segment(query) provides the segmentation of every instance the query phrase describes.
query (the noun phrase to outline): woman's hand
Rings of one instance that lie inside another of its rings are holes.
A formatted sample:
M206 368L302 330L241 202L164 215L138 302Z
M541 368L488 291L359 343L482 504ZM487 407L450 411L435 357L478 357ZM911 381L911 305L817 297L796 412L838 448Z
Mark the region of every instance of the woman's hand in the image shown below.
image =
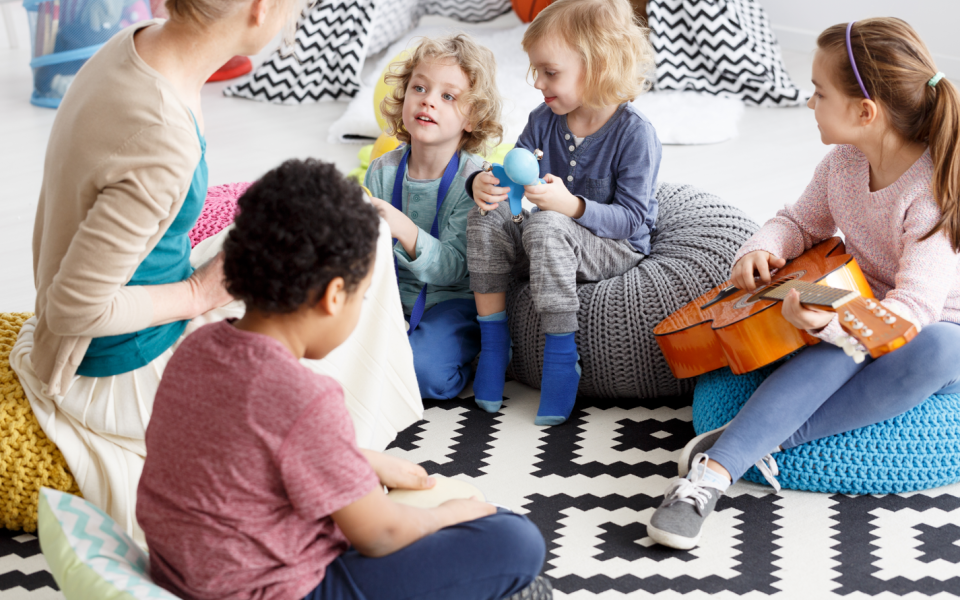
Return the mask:
M820 330L827 326L833 318L834 313L813 309L808 309L803 307L800 302L800 294L796 289L792 289L788 293L783 302L782 313L783 317L790 323L801 330L816 331Z
M428 477L427 473L421 466L406 460L370 450L361 450L380 480L381 484L390 489L422 490L432 488L437 483L434 478Z
M774 256L766 251L758 250L744 255L733 267L731 273L731 281L737 288L748 291L753 291L757 288L754 273L758 273L761 283L768 284L771 280L771 269L783 267L786 263L785 259Z
M584 200L570 193L566 186L560 178L548 173L544 178L545 183L525 186L525 197L542 211L554 211L575 219L581 217L586 209Z
M473 185L473 193L474 201L480 209L487 211L491 211L496 209L500 203L508 200L509 187L498 187L499 179L490 172L481 172L474 178Z
M381 199L372 197L371 200L381 216L386 222L391 232L391 236L399 241L406 252L414 261L417 257L416 248L417 239L419 234L419 227L408 217L401 211L396 208L391 204Z
M224 253L221 251L208 261L197 268L187 281L196 302L196 312L194 316L198 316L216 308L223 306L234 299L226 290L223 270L224 260Z

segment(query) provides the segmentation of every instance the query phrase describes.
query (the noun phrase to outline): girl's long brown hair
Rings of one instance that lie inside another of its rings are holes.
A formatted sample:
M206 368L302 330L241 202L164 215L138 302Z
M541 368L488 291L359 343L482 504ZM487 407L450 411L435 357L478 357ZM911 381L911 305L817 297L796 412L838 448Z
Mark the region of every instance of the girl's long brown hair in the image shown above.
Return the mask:
M851 45L856 64L866 89L872 99L882 104L888 114L891 125L904 140L928 144L934 167L932 191L941 211L941 220L921 239L926 239L943 230L955 251L960 252L960 138L960 94L954 85L944 77L933 87L927 83L938 71L928 49L911 26L899 19L887 17L856 21L851 32ZM829 27L818 38L817 47L837 57L839 87L848 97L864 97L847 57L846 36L847 23Z

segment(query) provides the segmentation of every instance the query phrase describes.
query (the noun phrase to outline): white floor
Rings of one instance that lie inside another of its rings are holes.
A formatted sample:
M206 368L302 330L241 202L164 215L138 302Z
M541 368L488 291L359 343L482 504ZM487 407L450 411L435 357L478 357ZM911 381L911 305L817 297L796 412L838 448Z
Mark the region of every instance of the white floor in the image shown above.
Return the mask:
M665 146L660 176L661 181L692 183L747 211L755 220L764 221L786 202L795 200L802 191L827 148L820 143L812 111L805 108L773 109L747 108L736 139L721 144L700 146ZM32 276L31 239L36 203L41 181L46 142L57 111L29 105L32 82L25 26L21 26L20 49L8 49L5 38L0 44L0 256L0 312L33 311L35 294ZM327 143L327 129L345 110L347 102L283 106L224 97L221 93L226 84L208 84L204 91L204 109L211 185L253 179L290 157L315 157L334 162L344 172L358 166L357 145ZM786 51L785 64L798 85L808 88L812 55ZM511 13L493 23L508 26L517 22Z

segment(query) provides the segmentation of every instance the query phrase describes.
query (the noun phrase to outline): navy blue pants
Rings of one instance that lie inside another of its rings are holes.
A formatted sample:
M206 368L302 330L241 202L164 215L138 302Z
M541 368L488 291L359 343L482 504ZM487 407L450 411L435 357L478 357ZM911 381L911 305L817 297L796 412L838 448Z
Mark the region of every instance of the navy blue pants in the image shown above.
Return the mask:
M502 509L495 515L445 528L385 557L377 558L364 557L352 547L328 566L323 581L303 600L500 600L522 590L539 574L545 557L545 543L537 527L525 517Z
M470 364L480 352L480 334L475 301L471 299L456 299L442 302L432 307L424 313L417 329L409 336L420 393L423 398L446 400L456 397L466 386L471 374Z
M709 457L722 465L736 481L758 460L779 445L786 449L811 441L884 421L912 409L931 395L960 393L960 361L956 358L960 344L960 326L949 321L926 325L910 343L889 354L857 364L838 347L827 343L821 343L802 350L772 373L758 388L708 452Z

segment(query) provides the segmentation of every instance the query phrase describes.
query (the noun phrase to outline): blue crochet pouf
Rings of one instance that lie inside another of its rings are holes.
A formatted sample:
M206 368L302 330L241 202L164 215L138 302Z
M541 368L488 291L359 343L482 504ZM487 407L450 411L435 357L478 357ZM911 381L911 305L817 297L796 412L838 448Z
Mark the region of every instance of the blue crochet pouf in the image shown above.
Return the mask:
M865 494L899 493L927 489L960 481L960 394L932 396L910 411L884 422L814 441L777 453L775 458L780 469L778 480L783 488L834 493ZM776 368L777 364L737 377L725 368L701 376L696 385L693 404L693 425L698 434L717 428L730 421L764 380ZM754 466L743 477L749 481L766 483Z

